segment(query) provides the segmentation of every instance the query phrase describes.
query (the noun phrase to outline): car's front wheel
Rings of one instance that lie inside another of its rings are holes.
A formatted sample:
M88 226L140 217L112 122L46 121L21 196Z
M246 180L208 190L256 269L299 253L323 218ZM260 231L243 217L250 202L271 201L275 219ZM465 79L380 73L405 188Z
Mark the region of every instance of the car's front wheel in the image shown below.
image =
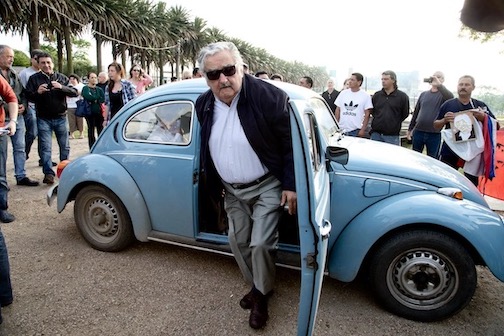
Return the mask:
M432 321L441 320L457 313L469 303L475 291L477 282L477 276L474 262L464 247L452 238L439 232L417 230L398 234L387 241L377 250L371 261L370 275L375 294L382 305L388 310L395 314L409 319L421 321Z
M98 250L110 252L118 251L124 249L134 241L134 234L130 217L125 207L121 201L113 192L106 188L101 186L94 185L88 186L79 191L76 198L74 208L74 216L78 229L87 242L94 248Z

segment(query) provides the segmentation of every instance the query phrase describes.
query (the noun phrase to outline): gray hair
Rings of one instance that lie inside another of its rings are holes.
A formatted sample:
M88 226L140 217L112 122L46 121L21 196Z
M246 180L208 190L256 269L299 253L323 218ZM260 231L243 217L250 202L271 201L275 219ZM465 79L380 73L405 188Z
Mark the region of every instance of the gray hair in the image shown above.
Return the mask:
M216 54L223 51L229 51L231 54L235 63L237 69L240 69L243 65L243 60L241 55L234 43L230 42L215 42L217 43L212 43L202 48L199 54L198 59L198 63L201 69L200 69L203 74L207 71L205 62L207 58Z
M0 45L0 54L3 54L4 50L9 49L13 50L12 48L6 45Z

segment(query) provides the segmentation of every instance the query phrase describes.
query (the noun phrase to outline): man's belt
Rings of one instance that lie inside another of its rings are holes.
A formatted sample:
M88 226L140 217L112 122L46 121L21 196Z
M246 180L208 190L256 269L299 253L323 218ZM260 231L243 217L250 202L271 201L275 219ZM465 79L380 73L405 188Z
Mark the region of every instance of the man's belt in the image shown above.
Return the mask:
M235 189L245 189L253 186L258 184L262 182L271 176L273 175L271 174L273 173L269 172L268 173L250 182L241 184L239 183L230 183L231 186Z

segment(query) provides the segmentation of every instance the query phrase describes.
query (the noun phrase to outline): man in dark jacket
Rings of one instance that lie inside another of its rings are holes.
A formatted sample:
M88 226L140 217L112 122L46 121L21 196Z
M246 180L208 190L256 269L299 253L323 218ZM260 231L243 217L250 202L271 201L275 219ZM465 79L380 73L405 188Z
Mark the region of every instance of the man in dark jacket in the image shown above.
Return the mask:
M66 119L66 109L67 111L66 97L76 97L78 94L76 89L68 86L68 78L64 75L53 71L53 64L51 56L46 53L38 55L38 63L41 71L31 76L28 81L26 89L28 99L35 103L37 118L37 123L40 146L40 151L44 176L43 183L52 184L54 183L55 172L52 168L51 152L52 146L52 133L54 130L59 147L59 153L60 161L68 159L70 150L69 141L69 131Z
M243 73L243 60L236 46L230 42L217 42L209 45L201 50L198 60L203 74L210 89L199 97L196 103L196 109L201 126L201 162L210 190L218 197L225 188L224 206L229 218L229 243L236 260L245 279L252 287L251 291L241 299L240 306L245 309L251 309L249 324L253 329L263 328L268 318L267 303L273 289L275 273L274 251L278 242L278 223L283 206L288 204L289 214L295 214L297 205L288 98L284 92L267 82Z
M400 145L400 133L402 122L408 117L410 108L408 95L398 89L396 72L388 70L382 73L381 81L383 89L375 93L372 98L372 103L373 107L372 114L373 118L371 126L371 139L396 145Z

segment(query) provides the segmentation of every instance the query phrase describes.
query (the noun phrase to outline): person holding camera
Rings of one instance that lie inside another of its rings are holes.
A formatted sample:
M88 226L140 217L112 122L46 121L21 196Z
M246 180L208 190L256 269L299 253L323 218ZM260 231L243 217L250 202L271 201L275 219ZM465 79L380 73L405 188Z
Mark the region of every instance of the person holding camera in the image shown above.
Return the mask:
M136 65L131 68L130 73L130 80L129 80L136 90L136 95L139 95L144 93L147 87L149 87L153 82L152 78L146 73L144 71L139 65Z
M60 161L67 160L70 152L69 139L69 129L67 121L67 106L66 97L78 97L77 89L69 86L69 79L64 75L53 70L53 65L52 57L47 53L41 53L38 57L38 63L41 71L32 75L29 79L26 88L26 93L28 100L34 102L37 118L38 135L40 147L40 152L42 163L42 168L44 175L43 183L50 184L54 183L56 174L52 168L52 134L54 131L59 147L59 155Z
M437 71L430 77L423 80L431 85L430 90L422 92L418 98L408 130L407 139L412 141L412 149L418 152L423 152L425 147L427 151L427 155L436 158L438 157L441 144L441 135L440 130L434 128L433 123L436 120L440 106L446 101L454 97L452 93L443 85L444 81L444 75L441 71Z

